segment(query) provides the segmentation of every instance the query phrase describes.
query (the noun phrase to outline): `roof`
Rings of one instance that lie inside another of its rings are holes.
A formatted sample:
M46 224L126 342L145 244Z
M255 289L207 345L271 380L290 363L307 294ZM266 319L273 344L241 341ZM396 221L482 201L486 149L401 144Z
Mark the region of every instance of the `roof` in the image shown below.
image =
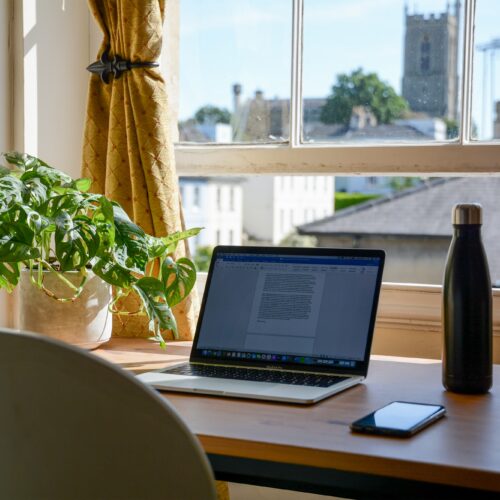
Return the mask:
M373 234L387 236L406 237L448 238L452 235L451 212L453 204L477 202L483 206L483 238L493 275L500 276L500 177L466 177L430 180L417 187L344 209L327 218L298 227L299 234L320 236L325 235L356 235Z
M429 138L424 134L412 127L404 124L381 124L376 126L368 126L358 129L350 129L345 133L340 135L341 138L347 140L370 141L379 142L382 140L400 140L404 141L413 140L424 140Z

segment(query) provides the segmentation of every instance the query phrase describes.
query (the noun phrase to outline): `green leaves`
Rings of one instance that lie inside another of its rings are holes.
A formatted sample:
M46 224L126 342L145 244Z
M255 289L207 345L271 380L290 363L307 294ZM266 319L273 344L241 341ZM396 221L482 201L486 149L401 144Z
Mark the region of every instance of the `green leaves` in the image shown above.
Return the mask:
M107 283L120 288L130 288L137 279L130 272L114 262L107 254L106 256L96 258L91 269Z
M32 246L34 234L30 228L20 224L16 224L8 222L2 222L0 225L0 262L5 262L14 263L36 258L40 256L39 249Z
M162 263L161 276L166 291L167 301L172 307L182 301L191 291L196 281L196 268L193 262L186 258L181 258L176 261L169 257Z
M46 166L48 165L41 160L28 154L16 152L10 152L8 153L2 153L2 155L7 162L11 165L15 166L22 170L31 169L35 168L42 165Z
M0 213L4 212L17 203L22 203L26 190L24 184L18 179L10 175L5 175L0 178Z
M390 85L379 79L376 73L364 73L360 68L349 74L338 74L336 83L332 86L332 91L321 111L321 121L325 123L337 123L348 127L354 106L362 106L368 108L375 116L378 123L389 123L400 117L408 107L406 100L398 95Z
M20 263L10 263L0 262L0 289L5 288L10 294L17 285L19 281L20 273Z
M37 286L43 287L42 269L59 274L60 280L65 281L64 272L78 270L84 278L71 300L77 297L86 280L87 268L117 289L116 301L132 292L140 296L142 307L140 311L126 314L147 314L150 320L149 326L155 337L164 346L160 330L171 330L177 335L176 324L171 308L187 296L195 284L196 274L194 265L188 258L181 258L176 261L171 257L180 241L200 233L199 227L160 238L146 234L118 204L99 194L88 193L92 182L88 179L73 179L63 172L51 167L41 160L29 155L14 152L1 155L8 167L0 167L0 287L12 292L19 282L20 269L25 266L38 276L34 281ZM159 278L153 276L157 271Z
M70 186L74 189L81 192L86 192L90 189L91 185L91 179L85 178L81 178L72 182Z
M185 231L172 233L173 234L160 238L167 247L166 253L171 254L176 250L177 246L180 241L196 235L203 229L201 228L193 228Z
M114 205L115 245L114 244L113 254L116 261L120 266L133 272L144 273L146 269L146 265L149 261L148 242L146 235L142 229L131 221L126 213L121 207Z
M103 255L108 252L110 252L115 243L115 232L113 204L103 196L101 196L96 200L98 203L93 215L93 222L97 229L100 239L99 255Z
M145 310L150 320L150 330L154 332L156 337L162 338L159 329L168 330L172 330L177 337L177 329L175 320L167 299L164 286L158 279L150 277L145 277L137 281L133 286L134 289L142 300Z
M56 256L59 262L61 271L64 272L85 267L90 260L96 255L99 247L99 237L95 228L91 223L90 218L82 215L73 218L66 212L61 212L55 219L56 226L55 235L55 250Z

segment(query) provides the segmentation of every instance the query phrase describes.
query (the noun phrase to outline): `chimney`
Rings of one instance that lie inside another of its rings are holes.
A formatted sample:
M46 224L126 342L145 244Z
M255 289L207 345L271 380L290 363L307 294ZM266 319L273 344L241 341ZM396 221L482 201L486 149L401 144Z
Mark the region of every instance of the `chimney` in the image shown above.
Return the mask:
M235 112L239 109L240 105L240 97L242 90L242 85L238 83L235 83L232 88L233 90L233 104L234 112Z

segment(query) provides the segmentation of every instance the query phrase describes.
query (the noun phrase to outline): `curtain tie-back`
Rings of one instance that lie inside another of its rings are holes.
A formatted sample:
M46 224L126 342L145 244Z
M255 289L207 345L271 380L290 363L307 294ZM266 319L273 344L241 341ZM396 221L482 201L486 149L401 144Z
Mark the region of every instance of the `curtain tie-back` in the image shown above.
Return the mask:
M158 67L160 64L153 62L131 62L122 58L116 54L113 59L109 59L109 55L110 47L108 46L101 56L100 60L91 64L86 68L89 72L94 73L99 75L103 83L108 84L109 82L109 76L112 72L116 80L121 76L123 72L136 68L147 67Z

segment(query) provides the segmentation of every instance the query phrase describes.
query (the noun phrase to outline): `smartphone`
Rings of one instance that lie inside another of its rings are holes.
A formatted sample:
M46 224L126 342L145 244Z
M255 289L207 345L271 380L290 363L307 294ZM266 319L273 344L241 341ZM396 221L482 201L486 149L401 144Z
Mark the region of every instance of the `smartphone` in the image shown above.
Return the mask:
M351 423L350 427L352 431L359 432L404 437L413 435L430 424L443 416L446 411L444 406L411 402L395 401Z

